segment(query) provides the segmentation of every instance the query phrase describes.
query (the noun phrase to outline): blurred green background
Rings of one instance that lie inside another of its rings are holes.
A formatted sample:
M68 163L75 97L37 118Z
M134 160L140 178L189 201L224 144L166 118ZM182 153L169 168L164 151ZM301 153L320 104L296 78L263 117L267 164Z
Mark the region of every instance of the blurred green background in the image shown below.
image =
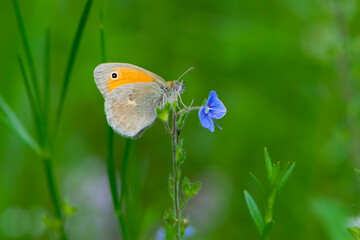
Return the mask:
M200 105L211 90L216 90L228 111L227 115L217 123L224 129L212 133L201 127L196 112L191 114L182 133L187 156L182 173L194 181L202 181L202 188L198 196L190 201L186 213L197 233L191 239L260 239L246 207L243 192L246 188L262 208L261 193L248 173L253 172L264 184L266 179L263 149L266 145L273 161L296 161L296 166L275 207L275 226L272 239L329 239L333 240L350 239L345 227L358 225L356 221L360 208L360 183L353 170L360 167L360 90L359 86L360 70L359 7L356 0L330 1L313 0L213 1L186 1L105 0L105 14L104 19L107 57L110 62L127 62L143 67L169 80L174 80L192 65L196 68L185 76L186 88L182 101L189 104L194 97L196 105ZM65 228L69 239L119 239L119 229L114 215L108 183L105 158L107 149L104 101L94 82L93 70L101 61L101 54L99 30L100 0L94 0L75 63L54 152L54 167L55 179L63 199L76 207L78 211L66 220ZM0 124L0 239L56 239L55 235L45 227L41 218L54 215L42 164L36 155L5 127ZM163 124L159 121L133 143L127 176L133 196L127 220L140 239L152 239L162 224L162 215L172 204L167 188L168 175L172 170L170 137L166 136ZM54 117L70 48L85 1L63 1L19 0L21 10L38 72L42 73L46 27L51 28L51 108ZM0 20L2 32L0 41L1 67L0 93L31 133L35 136L30 108L17 59L18 54L25 55L16 21L12 1L2 1ZM115 136L116 161L119 167L125 141L121 136Z

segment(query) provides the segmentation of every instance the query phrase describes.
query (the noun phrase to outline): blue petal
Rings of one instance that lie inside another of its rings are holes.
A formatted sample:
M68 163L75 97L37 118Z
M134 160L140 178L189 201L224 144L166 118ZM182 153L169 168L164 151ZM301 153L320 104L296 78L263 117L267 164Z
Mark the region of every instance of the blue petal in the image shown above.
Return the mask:
M217 100L211 107L208 113L211 118L218 119L222 118L226 113L227 111L223 103L218 99Z
M214 132L214 124L211 118L210 117L210 116L205 113L205 107L202 107L199 112L199 117L200 121L203 126L203 127L207 128L212 132Z
M218 100L218 97L215 91L211 91L208 98L206 105L210 107Z
M195 230L192 226L188 226L185 230L184 235L184 237L190 237L194 235L195 234Z

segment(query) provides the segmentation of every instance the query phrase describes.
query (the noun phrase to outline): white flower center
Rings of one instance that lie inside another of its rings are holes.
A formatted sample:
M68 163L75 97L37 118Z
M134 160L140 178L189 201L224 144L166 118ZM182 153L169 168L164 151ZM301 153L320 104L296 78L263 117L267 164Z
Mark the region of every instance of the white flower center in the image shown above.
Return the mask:
M210 109L208 106L206 106L205 111L205 112L207 115Z

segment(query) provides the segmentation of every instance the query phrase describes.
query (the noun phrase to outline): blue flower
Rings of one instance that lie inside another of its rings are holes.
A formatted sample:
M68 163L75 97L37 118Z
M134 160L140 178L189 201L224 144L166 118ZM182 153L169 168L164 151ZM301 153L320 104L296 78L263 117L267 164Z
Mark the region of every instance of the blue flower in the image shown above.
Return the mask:
M224 105L219 99L215 91L211 91L209 95L209 97L205 105L201 108L199 112L199 116L201 123L203 127L207 128L212 132L214 132L214 122L220 128L218 129L222 129L215 121L214 119L219 119L223 117L226 113L226 109Z

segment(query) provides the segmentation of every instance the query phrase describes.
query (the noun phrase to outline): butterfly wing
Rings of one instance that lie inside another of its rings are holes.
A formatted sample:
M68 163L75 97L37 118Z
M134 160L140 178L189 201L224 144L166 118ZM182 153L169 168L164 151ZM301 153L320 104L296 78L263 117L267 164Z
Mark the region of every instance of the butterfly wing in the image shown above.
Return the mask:
M162 108L164 91L160 88L158 84L154 82L139 82L137 83L123 85L118 87L109 93L105 100L105 110L108 123L116 132L124 136L134 138L140 137L144 130L152 124L157 119L156 108L161 106Z
M94 76L97 86L104 97L105 98L115 90L119 87L124 85L145 82L154 82L165 88L167 87L167 83L162 78L151 72L137 66L131 64L123 63L104 63L97 66L94 71ZM114 73L116 77L114 79L113 75Z

